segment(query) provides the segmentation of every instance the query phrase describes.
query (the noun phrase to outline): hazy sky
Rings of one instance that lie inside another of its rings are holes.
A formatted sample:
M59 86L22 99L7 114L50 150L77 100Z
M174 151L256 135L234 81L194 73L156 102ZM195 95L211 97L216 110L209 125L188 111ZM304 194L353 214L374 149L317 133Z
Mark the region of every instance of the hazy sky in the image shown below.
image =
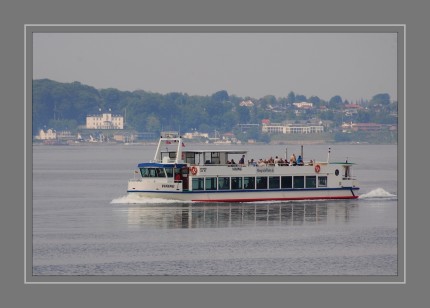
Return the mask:
M110 87L132 91L140 89L158 93L181 92L191 95L210 95L220 90L224 90L237 96L259 98L269 94L279 97L286 97L290 91L307 96L318 96L322 99L328 100L336 95L349 100L369 99L374 95L380 93L389 93L392 99L397 99L397 35L393 33L217 33L129 33L35 33L33 37L33 79L47 78L61 82L71 82L76 81L101 89Z

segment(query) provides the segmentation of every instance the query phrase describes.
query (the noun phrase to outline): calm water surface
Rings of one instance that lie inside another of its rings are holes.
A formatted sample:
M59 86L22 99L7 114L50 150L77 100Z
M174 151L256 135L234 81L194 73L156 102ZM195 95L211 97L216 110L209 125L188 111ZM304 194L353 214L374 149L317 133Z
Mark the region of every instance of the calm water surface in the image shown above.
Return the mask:
M138 163L152 158L156 146L148 145L80 145L74 146L33 146L33 275L334 275L397 275L397 147L392 145L331 145L331 160L356 162L355 174L360 180L360 198L355 200L284 202L244 203L181 203L163 200L130 200L126 195L127 180L134 177L133 171ZM241 146L249 151L249 158L255 159L285 155L285 146L254 146ZM326 160L328 145L305 146L305 159ZM289 145L287 154L300 153L300 147Z

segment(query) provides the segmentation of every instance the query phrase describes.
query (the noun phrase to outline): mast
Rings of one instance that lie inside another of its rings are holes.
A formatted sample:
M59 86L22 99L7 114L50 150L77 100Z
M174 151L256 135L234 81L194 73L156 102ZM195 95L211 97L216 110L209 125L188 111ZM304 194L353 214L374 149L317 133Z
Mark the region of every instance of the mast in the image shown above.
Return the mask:
M161 135L158 143L157 149L154 156L154 162L156 162L157 161L157 157L159 153L163 138Z
M164 132L160 137L156 151L154 157L154 162L158 162L158 161L162 160L161 153L162 148L165 146L167 152L170 152L168 148L171 148L173 151L172 147L176 145L176 156L174 162L175 163L181 163L182 159L182 143L183 145L182 139L179 135L179 138L176 132L173 134L169 132Z
M303 149L303 145L301 145L301 154L302 160L304 163L304 158Z
M175 162L176 164L180 163L180 160L182 160L182 140L180 136L178 139L177 137L177 148Z

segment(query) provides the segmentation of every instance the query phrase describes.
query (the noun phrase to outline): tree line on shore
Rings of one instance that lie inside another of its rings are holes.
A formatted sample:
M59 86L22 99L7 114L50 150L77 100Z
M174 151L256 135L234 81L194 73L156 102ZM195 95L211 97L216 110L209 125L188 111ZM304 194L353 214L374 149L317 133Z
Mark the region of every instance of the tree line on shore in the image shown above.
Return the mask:
M78 82L62 83L47 79L33 80L32 88L33 134L37 134L38 130L46 127L58 130L77 130L79 126L85 125L86 116L110 110L114 114L119 114L125 117L126 128L140 132L159 132L163 130L212 132L216 130L221 132L238 131L237 124L260 124L262 119L268 119L273 123L279 123L287 120L292 121L332 121L335 125L341 125L343 121L349 120L342 111L346 105L351 103L337 95L326 101L316 96L308 97L290 91L287 97L278 98L272 95L268 95L261 98L241 97L234 95L229 95L227 91L221 90L211 95L205 96L189 95L185 93L174 92L166 94L155 93L143 90L129 91L121 91L115 88L99 89ZM389 95L385 93L375 94L371 99L358 102L363 108L355 114L351 115L354 122L370 122L388 124L397 122L397 118L392 114L397 112L397 102L392 102ZM309 102L313 104L313 108L305 110L298 113L293 102ZM248 137L264 138L259 130L254 128L249 131ZM241 106L243 101L252 101L251 105Z

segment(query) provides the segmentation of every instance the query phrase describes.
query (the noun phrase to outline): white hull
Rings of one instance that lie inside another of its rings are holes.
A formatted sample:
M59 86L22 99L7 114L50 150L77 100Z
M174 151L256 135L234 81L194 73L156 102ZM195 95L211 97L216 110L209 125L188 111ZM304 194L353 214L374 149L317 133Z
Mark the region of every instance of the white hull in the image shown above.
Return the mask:
M358 197L356 193L357 188L343 188L339 189L335 189L283 190L250 191L235 192L233 191L223 192L219 191L215 192L160 192L144 192L140 191L128 192L130 195L137 196L140 198L157 198L171 200L205 202L246 202L257 201L280 200L312 200L335 199L354 199Z

